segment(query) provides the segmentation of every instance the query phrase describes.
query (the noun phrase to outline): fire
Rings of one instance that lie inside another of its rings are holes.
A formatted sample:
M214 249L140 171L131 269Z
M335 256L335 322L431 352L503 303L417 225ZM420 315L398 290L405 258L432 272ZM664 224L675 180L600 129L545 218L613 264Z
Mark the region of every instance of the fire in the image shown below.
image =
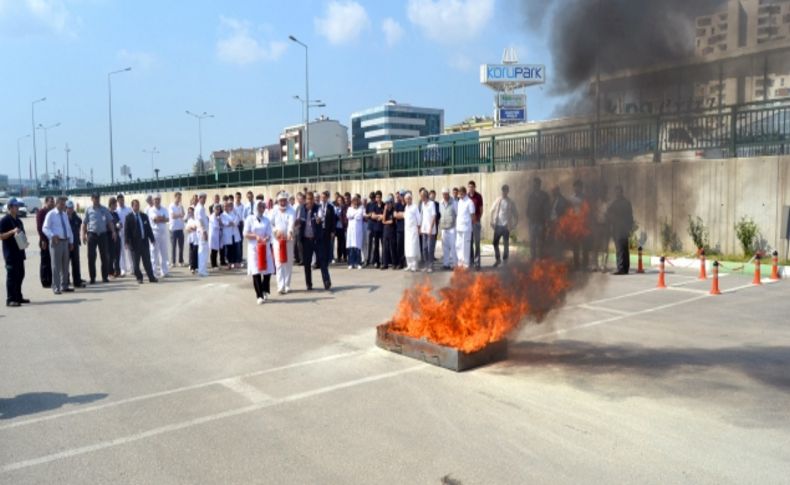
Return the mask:
M448 286L435 292L429 282L406 290L390 325L390 331L416 338L424 338L432 342L470 352L482 349L486 345L503 339L527 319L539 321L551 310L562 302L570 284L566 265L547 259L531 263L515 263L505 267L501 272L488 274L474 273L461 269L455 271Z
M579 242L591 234L589 223L590 207L588 202L584 200L578 209L573 209L569 210L561 217L558 220L555 227L555 235L557 239L567 242Z

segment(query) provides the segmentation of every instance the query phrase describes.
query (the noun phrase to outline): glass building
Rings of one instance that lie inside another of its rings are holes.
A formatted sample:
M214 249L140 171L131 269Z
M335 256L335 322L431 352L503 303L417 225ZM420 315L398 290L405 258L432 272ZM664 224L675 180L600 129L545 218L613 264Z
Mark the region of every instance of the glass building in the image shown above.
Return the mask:
M416 107L391 101L384 105L372 108L352 114L351 119L352 151L356 152L377 149L382 143L397 140L438 134L442 133L444 126L444 110L440 109Z

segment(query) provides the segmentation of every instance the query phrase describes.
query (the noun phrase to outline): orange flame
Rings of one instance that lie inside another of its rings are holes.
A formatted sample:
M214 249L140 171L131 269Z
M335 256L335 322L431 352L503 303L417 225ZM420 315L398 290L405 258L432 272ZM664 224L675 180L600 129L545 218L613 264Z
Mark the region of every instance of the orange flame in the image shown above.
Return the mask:
M459 269L453 274L449 286L434 292L429 281L406 290L389 327L390 331L416 338L424 338L437 344L453 347L468 352L478 351L488 344L504 339L527 318L539 321L552 309L560 304L570 286L567 266L551 260L542 260L532 263L517 263L507 266L501 273L481 274Z
M590 207L588 202L584 201L579 207L569 210L562 216L558 220L555 227L555 234L557 239L567 242L579 242L591 234L589 225Z

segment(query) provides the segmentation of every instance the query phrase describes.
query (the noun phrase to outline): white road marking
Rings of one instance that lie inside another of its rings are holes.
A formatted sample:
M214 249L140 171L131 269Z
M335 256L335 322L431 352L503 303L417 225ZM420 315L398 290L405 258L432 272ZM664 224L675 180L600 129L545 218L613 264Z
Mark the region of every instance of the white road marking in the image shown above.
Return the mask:
M708 290L695 289L691 288L678 287L668 286L667 288L668 290L686 292L690 293L705 294L709 294Z
M252 385L246 382L241 378L232 378L224 380L219 383L229 389L243 396L253 403L258 403L273 400L273 398Z
M583 305L578 305L578 309L579 308L596 311L600 311L624 315L629 313L626 311L619 310L603 307L585 304L581 304Z
M68 450L32 459L17 462L5 465L0 469L0 473L5 473L93 452L138 441L152 437L197 426L208 423L253 412L277 405L297 401L332 392L391 378L426 368L428 364L414 366L399 370L356 379L279 398L182 422L171 424L135 434Z
M370 351L368 350L341 353L271 368L216 380L133 397L87 407L82 407L69 411L14 422L0 426L0 431L7 429L89 412L101 410L126 404L170 395L203 388L215 385L221 385L229 379L242 379L301 367L359 355Z
M710 297L707 293L691 298L641 310L594 321L569 328L557 330L536 336L529 337L530 340L538 340L567 333L571 331L587 328L625 319L631 317L658 311Z

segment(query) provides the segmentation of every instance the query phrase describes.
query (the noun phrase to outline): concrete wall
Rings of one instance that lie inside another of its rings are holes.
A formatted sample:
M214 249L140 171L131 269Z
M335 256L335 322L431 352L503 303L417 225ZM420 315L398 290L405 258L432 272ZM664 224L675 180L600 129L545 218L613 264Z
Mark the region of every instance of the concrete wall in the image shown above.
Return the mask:
M783 206L790 205L790 156L714 160L665 160L661 163L645 162L611 162L592 167L553 169L456 175L448 175L319 183L307 185L315 189L366 194L373 190L381 190L386 193L402 188L415 190L422 186L437 189L461 185L474 178L486 204L484 226L490 238L488 211L502 184L507 183L511 186L511 196L517 201L522 220L518 235L520 239L526 238L526 225L523 218L530 181L534 176L542 177L546 191L558 184L566 196L572 193L572 182L579 177L592 191L607 186L611 194L615 185L621 184L632 203L644 246L650 251L661 251L660 230L664 222L671 225L682 243L682 249L689 253L694 251L687 229L687 215L700 216L709 228L711 245L726 253L741 253L733 225L744 215L755 220L768 244L783 251L786 246L779 236ZM254 191L270 197L283 188L293 194L305 184L291 184L282 186L261 186L206 190L208 194ZM76 201L84 208L90 202L88 197L76 197ZM172 192L163 193L163 204L170 204ZM144 198L146 194L126 194L128 203L133 198ZM188 191L183 199L188 200L194 191Z

